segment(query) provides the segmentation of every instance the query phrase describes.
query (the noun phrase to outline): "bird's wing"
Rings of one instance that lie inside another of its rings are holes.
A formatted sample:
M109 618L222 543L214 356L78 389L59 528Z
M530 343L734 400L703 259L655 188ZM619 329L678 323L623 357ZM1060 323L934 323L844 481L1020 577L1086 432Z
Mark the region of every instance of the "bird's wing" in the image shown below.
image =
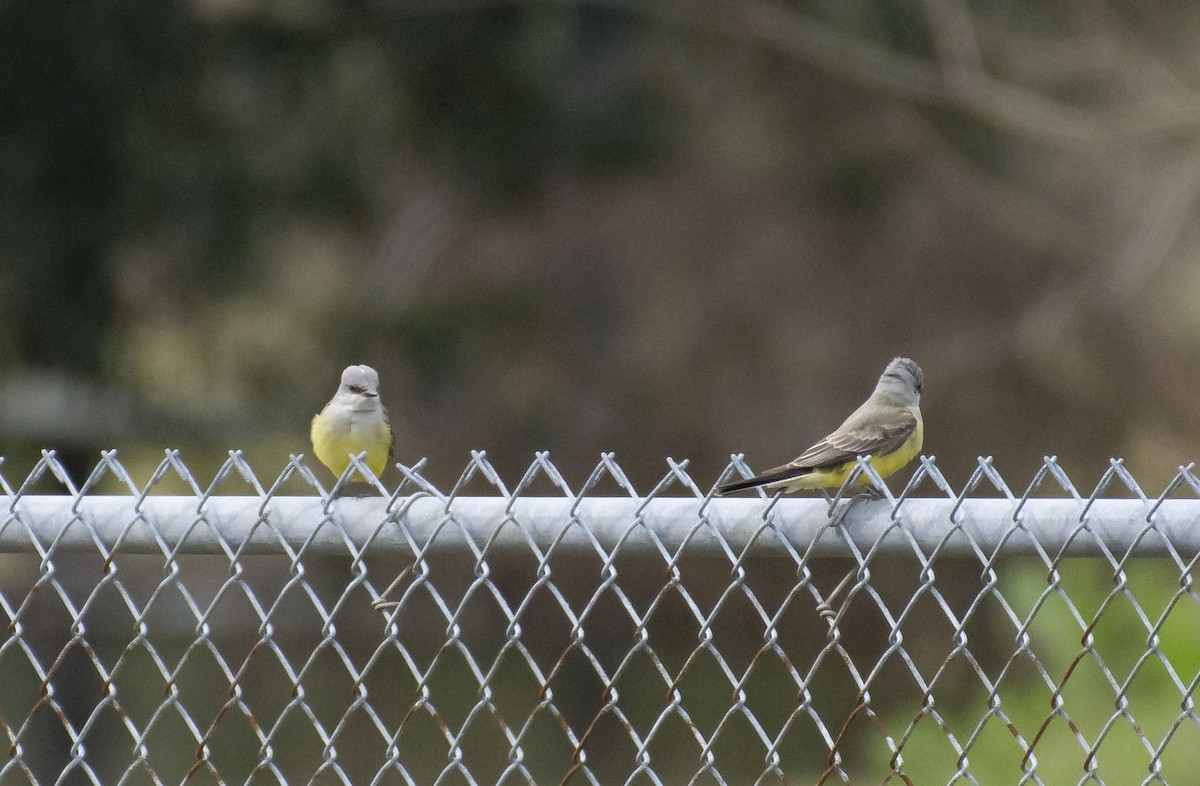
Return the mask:
M388 449L387 464L391 464L394 458L394 444L395 440L394 436L394 432L390 424L390 420L386 408L381 407L384 419L384 425L388 433Z
M871 423L860 425L847 424L816 443L791 462L776 469L808 470L839 465L866 454L881 456L889 454L900 448L914 432L917 424L916 414L906 409L900 409L883 418L874 417Z

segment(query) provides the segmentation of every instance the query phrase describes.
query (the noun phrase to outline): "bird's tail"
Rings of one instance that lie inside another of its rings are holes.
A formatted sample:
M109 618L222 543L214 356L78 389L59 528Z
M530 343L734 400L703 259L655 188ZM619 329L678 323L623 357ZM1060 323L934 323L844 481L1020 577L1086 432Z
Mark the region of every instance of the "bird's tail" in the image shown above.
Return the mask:
M717 488L715 494L721 496L746 489L753 488L797 477L811 471L794 467L780 467L763 474L746 479L723 484Z

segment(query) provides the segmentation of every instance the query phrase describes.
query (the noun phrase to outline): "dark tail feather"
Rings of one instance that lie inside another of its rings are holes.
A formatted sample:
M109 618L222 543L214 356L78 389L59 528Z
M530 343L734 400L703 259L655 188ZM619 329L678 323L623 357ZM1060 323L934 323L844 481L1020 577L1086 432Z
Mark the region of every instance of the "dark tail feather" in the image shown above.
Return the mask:
M804 470L793 467L781 467L750 478L721 485L716 490L715 495L720 496L746 489L754 488L776 482L796 477L805 474L812 470Z

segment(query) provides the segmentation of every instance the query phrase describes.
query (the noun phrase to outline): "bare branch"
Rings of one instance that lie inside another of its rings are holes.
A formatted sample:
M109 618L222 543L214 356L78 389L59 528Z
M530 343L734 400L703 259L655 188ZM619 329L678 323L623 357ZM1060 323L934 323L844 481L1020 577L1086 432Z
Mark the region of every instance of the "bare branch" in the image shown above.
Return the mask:
M1194 152L1181 159L1172 158L1164 168L1169 169L1157 183L1155 198L1148 201L1143 211L1138 231L1132 233L1124 247L1114 258L1110 273L1102 278L1108 299L1113 302L1127 303L1139 293L1158 270L1163 267L1189 220L1193 218L1195 205L1200 194L1200 152Z
M967 10L959 0L925 0L926 14L930 24L938 57L947 80L962 90L973 84L983 75L983 63L972 20Z
M1197 131L1200 127L1200 96L1190 93L1165 102L1161 95L1117 108L1081 108L988 75L983 68L974 29L966 9L954 0L928 0L927 6L941 63L937 65L872 44L773 0L715 1L710 4L654 3L627 0L541 0L552 5L595 6L616 9L674 25L697 28L736 38L744 38L790 54L836 77L909 101L957 108L995 126L1053 146L1076 149L1082 146L1094 149L1121 143L1132 137ZM511 5L539 4L517 0L459 0L450 3L421 0L398 0L373 5L374 12L389 14L440 14ZM1153 77L1164 78L1160 67Z

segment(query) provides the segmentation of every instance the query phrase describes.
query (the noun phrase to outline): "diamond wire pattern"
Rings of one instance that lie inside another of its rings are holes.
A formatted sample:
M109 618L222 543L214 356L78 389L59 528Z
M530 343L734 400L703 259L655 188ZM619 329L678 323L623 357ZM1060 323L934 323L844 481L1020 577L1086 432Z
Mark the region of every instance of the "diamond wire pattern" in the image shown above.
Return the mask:
M0 472L7 507L0 528L6 547L0 597L9 632L0 646L0 728L9 744L0 757L0 783L174 783L178 782L503 783L1187 783L1200 761L1200 721L1193 698L1200 678L1200 597L1193 586L1197 555L1173 542L1162 514L1168 500L1190 500L1191 520L1200 519L1200 480L1188 465L1157 495L1145 491L1117 459L1093 488L1082 492L1052 456L1019 491L984 457L962 489L954 489L926 457L898 493L873 476L889 513L873 542L847 535L857 498L835 494L815 536L802 538L782 523L780 499L759 495L749 536L730 539L717 501L676 461L654 488L640 492L608 453L576 489L542 452L512 488L478 451L448 493L435 488L414 465L394 490L373 479L367 487L381 517L349 525L336 498L360 460L329 490L298 457L266 484L235 450L206 486L169 450L146 485L137 484L113 452L105 452L87 480L76 486L50 451L16 487ZM1134 501L1127 547L1111 548L1096 503L1114 497ZM1047 496L1075 506L1067 533L1047 547L1035 537ZM920 488L948 501L948 526L931 542L913 508ZM613 531L598 532L586 505L615 491L632 505ZM231 536L217 499L233 492L253 501L243 535ZM284 513L295 490L307 491L317 513L299 539ZM87 512L90 499L117 494L129 502L116 529ZM183 488L187 520L163 523L151 499ZM479 496L501 501L502 513L481 528L460 505ZM29 512L45 485L65 490L51 523ZM662 521L655 504L680 497L697 501L686 521ZM557 500L550 530L529 520L525 504ZM1001 499L1005 515L981 521L972 500ZM436 505L432 528L413 527L418 505ZM750 473L739 455L718 479ZM385 595L396 602L380 611L371 604Z

